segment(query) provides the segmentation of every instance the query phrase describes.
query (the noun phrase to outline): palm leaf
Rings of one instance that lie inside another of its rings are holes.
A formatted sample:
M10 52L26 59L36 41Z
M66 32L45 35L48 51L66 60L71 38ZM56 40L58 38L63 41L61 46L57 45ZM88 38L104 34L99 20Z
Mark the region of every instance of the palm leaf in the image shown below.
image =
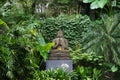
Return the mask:
M95 53L99 55L103 55L105 60L108 61L116 62L115 63L120 65L119 62L120 64L120 54L119 56L120 52L120 45L119 47L120 41L120 25L119 27L120 23L119 25L120 21L119 23L119 17L117 17L118 15L109 16L105 15L104 14L102 18L102 22L100 21L101 22L96 21L98 22L94 22L94 27L92 27L91 31L87 31L87 33L84 33L83 40L83 49L84 49L88 52L94 51ZM109 57L112 57L112 59L111 58Z

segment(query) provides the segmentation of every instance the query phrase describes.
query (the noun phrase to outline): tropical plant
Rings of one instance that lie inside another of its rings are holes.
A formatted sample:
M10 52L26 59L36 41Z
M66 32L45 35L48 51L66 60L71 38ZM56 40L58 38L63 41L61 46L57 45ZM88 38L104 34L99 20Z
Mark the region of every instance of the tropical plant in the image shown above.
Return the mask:
M53 10L52 11L52 13L51 11L52 16L57 16L61 14L68 14L71 15L69 14L80 13L77 11L81 8L79 7L78 6L78 2L77 4L78 0L56 0L58 1L54 0L50 0L52 1L49 1L49 4L48 9L51 9L47 11Z
M90 3L90 8L92 9L96 9L100 8L104 11L103 12L101 11L103 14L105 10L108 15L112 15L118 12L119 12L120 5L120 1L118 0L83 0L83 3Z
M75 73L73 72L68 72L58 68L57 70L49 69L50 70L40 71L36 71L34 75L34 80L76 80L75 78L73 79L73 76L75 76Z
M41 24L40 28L41 32L42 33L44 37L47 42L53 40L55 38L56 34L56 33L58 30L62 30L66 39L68 40L69 44L72 48L74 48L76 44L81 42L82 35L81 37L82 32L86 32L84 30L84 28L91 26L91 22L89 18L87 17L89 16L75 15L70 16L66 15L60 15L59 17L53 18L47 18L43 20L41 20Z
M82 50L80 49L78 49L74 51L72 50L70 50L70 54L72 59L75 66L74 68L80 65L83 66L89 66L98 68L102 68L104 65L104 63L103 56L96 56L96 54L92 52L90 53L82 53Z
M1 66L1 73L2 71L0 78L5 79L9 78L14 79L22 80L31 79L33 74L33 71L37 69L41 69L40 63L41 64L43 63L42 59L46 60L47 56L45 56L49 53L49 49L52 47L53 43L50 43L46 44L42 35L39 31L35 29L40 25L38 20L37 20L33 18L35 17L31 16L30 20L27 20L19 22L16 26L15 24L14 27L8 30L10 31L4 34L0 35L1 42L0 49L1 54L0 56L1 60L1 64L4 66Z
M8 80L13 78L13 71L12 73L13 67L13 55L11 50L10 50L8 45L6 44L9 43L10 38L5 34L3 35L4 34L0 35L0 42L1 40L0 45L0 75L1 73L0 78L2 80L3 79L7 79Z
M0 18L0 34L5 32L6 31L10 30L9 29L8 25L2 20Z
M119 35L120 31L119 33L120 27L120 19L119 14L115 14L117 15L108 16L106 15L102 16L102 20L100 21L96 21L94 26L91 29L89 28L86 34L85 32L83 35L83 42L84 40L83 44L84 42L83 46L84 45L83 49L88 51L88 52L92 51L99 55L102 55L103 56L105 61L118 64L119 66L120 64L120 54L119 56L120 50L120 45L119 47L120 41Z
M107 2L107 0L83 0L84 3L91 3L90 6L91 9L103 8L106 4Z
M45 62L48 57L48 55L49 51L54 44L55 43L50 43L46 44L44 40L44 39L40 33L39 35L39 39L38 37L39 42L40 43L36 45L36 49L40 54L43 58L44 60Z
M103 79L102 78L102 74L101 70L95 69L97 68L88 67L78 66L78 68L76 70L77 76L78 74L78 79L83 80L105 80Z

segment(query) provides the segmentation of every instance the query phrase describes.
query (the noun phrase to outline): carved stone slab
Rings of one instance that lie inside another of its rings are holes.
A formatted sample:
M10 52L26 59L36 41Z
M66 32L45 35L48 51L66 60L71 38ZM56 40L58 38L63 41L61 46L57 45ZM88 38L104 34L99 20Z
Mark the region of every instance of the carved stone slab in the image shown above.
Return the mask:
M70 56L69 53L68 53L56 52L58 53L50 54L49 53L49 58L47 59L52 60L70 60Z
M59 68L64 69L68 71L72 71L73 70L72 61L73 60L47 60L46 63L46 69L55 69Z

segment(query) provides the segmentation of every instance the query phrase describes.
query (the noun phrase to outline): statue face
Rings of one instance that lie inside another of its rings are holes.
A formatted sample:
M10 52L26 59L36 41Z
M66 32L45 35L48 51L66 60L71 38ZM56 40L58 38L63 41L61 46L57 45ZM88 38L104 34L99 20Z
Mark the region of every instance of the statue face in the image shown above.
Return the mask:
M58 39L59 38L62 38L63 37L63 33L60 29L57 34Z

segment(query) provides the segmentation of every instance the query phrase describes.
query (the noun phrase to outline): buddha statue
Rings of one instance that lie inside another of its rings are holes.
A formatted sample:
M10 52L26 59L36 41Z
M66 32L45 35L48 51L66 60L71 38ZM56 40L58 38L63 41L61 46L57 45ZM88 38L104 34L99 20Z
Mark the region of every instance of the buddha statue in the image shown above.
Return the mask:
M54 44L53 49L60 50L68 50L68 43L66 39L64 38L63 33L61 30L59 32L58 30L57 36L53 41L55 45Z
M68 41L64 38L63 33L60 29L57 34L57 36L54 40L53 38L54 45L51 50L50 52L49 59L70 59L69 50L68 45Z

